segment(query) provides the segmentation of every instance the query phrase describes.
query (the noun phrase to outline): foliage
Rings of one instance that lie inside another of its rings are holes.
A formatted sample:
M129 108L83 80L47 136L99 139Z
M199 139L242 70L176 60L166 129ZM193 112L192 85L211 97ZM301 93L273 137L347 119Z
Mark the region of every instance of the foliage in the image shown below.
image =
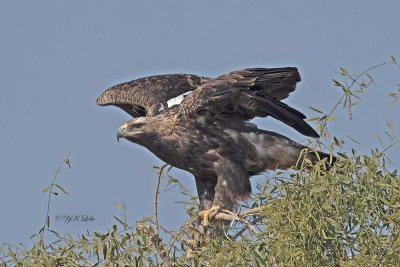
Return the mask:
M165 166L158 169L158 182L155 195L153 215L129 226L124 205L116 205L121 214L115 216L116 224L102 233L89 231L76 237L68 235L61 236L51 228L49 213L51 197L58 195L57 190L67 194L64 188L55 182L60 169L65 165L71 167L69 156L62 162L55 173L52 183L42 191L48 192L49 201L44 226L33 236L38 239L30 249L6 244L0 246L0 266L206 266L400 266L400 176L385 156L385 151L399 143L392 129L392 124L388 122L390 142L384 150L372 149L369 154L359 155L356 150L347 147L343 140L334 137L329 149L336 152L341 157L329 171L324 160L312 166L307 161L299 162L300 170L276 171L264 183L259 185L248 202L249 214L241 213L243 220L252 224L257 233L253 233L241 222L235 222L226 227L225 236L204 239L202 245L192 252L189 243L197 229L197 212L196 199L175 179L169 176ZM319 123L317 127L323 138L331 136L326 125L335 119L333 114L341 104L351 118L353 108L364 91L375 82L369 73L374 69L388 64L398 66L394 56L390 61L371 68L358 75L352 75L344 67L339 70L342 81L334 80L334 85L340 88L343 94L337 104L327 113L311 107L320 116L310 119ZM166 176L170 185L177 185L189 199L187 203L188 222L176 232L169 231L159 224L157 218L157 197L160 179ZM55 242L47 242L46 234L55 235ZM323 140L318 140L314 146L324 146ZM391 96L396 99L394 92Z

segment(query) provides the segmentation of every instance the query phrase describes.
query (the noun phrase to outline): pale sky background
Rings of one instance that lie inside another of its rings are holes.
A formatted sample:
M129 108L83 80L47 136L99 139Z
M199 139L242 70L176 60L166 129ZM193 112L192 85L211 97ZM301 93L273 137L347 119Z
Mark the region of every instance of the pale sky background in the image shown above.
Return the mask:
M184 72L214 77L243 67L265 67L298 66L303 79L298 88L286 102L309 116L314 116L308 105L325 110L331 109L340 95L339 89L333 86L331 80L342 65L354 73L389 59L391 55L400 56L400 1L189 1L11 1L1 0L0 5L0 153L0 242L29 243L29 237L42 226L45 216L47 197L41 190L51 182L52 173L69 151L73 170L63 170L58 181L71 194L67 197L60 195L53 199L51 211L52 228L60 232L80 233L86 230L103 231L117 222L111 216L118 213L114 206L116 202L126 202L129 223L152 214L154 187L157 179L151 166L161 164L160 160L145 149L124 140L118 144L115 137L116 129L130 117L118 108L96 106L95 100L103 90L117 83L155 74ZM392 120L398 134L400 129L399 104L390 107L388 94L400 80L400 71L390 65L373 73L377 84L366 93L360 106L355 109L353 122L348 122L342 112L337 113L338 119L332 126L332 133L339 137L349 135L361 144L349 143L361 152L368 152L371 148L380 147L376 135L384 135L386 120ZM185 217L184 205L175 203L183 199L175 189L160 194L160 223L168 228L176 229L183 224ZM297 141L301 141L305 138L288 127L270 120L258 120L260 127L279 132ZM55 222L55 215L88 214L95 218L94 222L69 223ZM187 173L175 170L173 174L195 194L194 179ZM400 161L399 146L388 151L397 167ZM165 180L160 188L165 190Z

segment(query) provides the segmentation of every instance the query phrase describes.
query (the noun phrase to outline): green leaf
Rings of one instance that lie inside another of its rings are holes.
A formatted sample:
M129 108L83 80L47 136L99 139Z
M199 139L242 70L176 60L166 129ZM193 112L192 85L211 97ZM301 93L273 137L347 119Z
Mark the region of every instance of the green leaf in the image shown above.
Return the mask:
M333 81L335 86L342 87L344 87L340 82L334 79L331 80Z
M65 162L69 168L70 170L71 168L71 162L69 158L65 160Z
M340 67L340 71L342 74L343 75L344 74L345 75L349 73L347 69L343 67Z
M42 191L42 193L44 193L48 191L49 191L49 190L51 187L51 185L49 185L45 187Z
M374 80L371 75L370 76L367 72L366 75L374 85L376 85Z
M107 255L107 246L108 245L104 244L103 251L103 258L106 259Z
M117 203L115 203L115 207L119 210L123 210L123 208L121 204Z
M14 253L10 247L11 246L6 247L8 248L8 254L12 257L15 262L18 262L18 260L15 253Z
M322 208L325 210L331 211L332 210L332 206L330 204L326 203L323 205L322 204Z
M389 215L384 216L385 218L391 220L396 219L400 219L400 212L399 212Z
M52 266L50 261L49 260L46 256L43 256L42 259L44 263L45 266L47 267L51 267Z
M327 122L333 121L336 120L336 116L331 116L327 118Z
M124 226L124 228L126 228L130 226L123 221L114 215L113 216L120 224Z
M339 141L336 137L332 137L334 138L334 141L335 145L340 146L341 146Z
M178 180L170 176L169 175L167 182L167 186L168 186L173 183L177 183L178 181Z
M61 185L55 184L55 186L61 190L65 195L69 195L69 194Z
M311 106L308 106L310 109L316 112L323 114L323 112Z
M395 57L392 55L391 58L392 62L397 65L398 64Z
M313 193L318 193L324 191L325 190L325 186L320 186L315 188L314 188L309 191Z
M321 120L321 117L315 117L311 118L307 118L306 121L317 121Z

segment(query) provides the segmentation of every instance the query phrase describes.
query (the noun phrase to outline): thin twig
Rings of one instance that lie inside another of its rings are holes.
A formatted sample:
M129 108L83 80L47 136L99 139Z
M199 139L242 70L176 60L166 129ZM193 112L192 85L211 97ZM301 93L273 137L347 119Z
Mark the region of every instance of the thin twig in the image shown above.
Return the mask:
M69 159L70 153L68 153L68 154L65 158L59 165L56 171L55 171L53 179L51 184L50 187L48 195L47 208L45 221L43 226L40 230L40 239L43 239L44 235L44 230L48 229L49 225L49 217L50 207L51 197L53 193L53 189L55 184L55 181L63 165L66 164L70 167ZM48 227L45 226L47 225Z
M163 171L168 165L169 164L165 164L161 166L160 165L156 187L155 186L154 199L153 216L155 221L156 229L156 233L158 236L159 232L158 215L158 198L159 188L163 172Z
M232 211L226 210L225 209L219 212L212 216L212 219L218 220L233 221L237 221L241 222L244 226L244 231L243 229L239 231L239 235L234 235L233 240L237 238L240 235L247 229L251 232L255 234L259 232L254 228L253 224L257 222L263 218L265 218L265 216L260 216L259 218L255 218L252 222L246 221L245 217L262 213L263 211L267 206L265 205L266 206L261 206L250 209L242 212L238 214L233 213ZM200 228L195 230L197 231L198 236L202 236L201 230ZM205 227L207 226L205 226L201 224L200 227Z
M223 212L222 213L218 213L215 217L216 219L229 220L235 220L239 221L245 226L252 232L256 234L258 233L256 229L245 219L228 210L223 210Z
M245 217L256 214L261 213L262 213L262 211L266 209L267 206L262 206L254 208L253 208L245 211L241 213L239 213L240 218L241 217Z
M383 66L392 63L390 62L383 62L383 63L373 66L365 70L359 74L354 78L350 77L352 76L347 75L352 81L352 83L346 88L349 89L358 81L359 77L360 78L364 75L370 72L370 71ZM346 95L346 93L343 93L339 100L334 106L331 110L325 117L326 119L323 121L321 129L322 129L326 128L327 120L328 119L330 118L335 111Z
M247 227L244 227L236 233L233 237L230 238L233 240L235 240L244 233L247 229ZM253 219L250 223L252 225L256 224L259 221L265 218L267 216L263 215Z
M164 266L168 267L173 266L173 262L170 256L164 247L164 243L163 243L161 238L157 232L157 230L148 225L143 224L138 227L144 227L148 229L149 231L149 235L148 235L150 240L153 244L156 250L162 261Z

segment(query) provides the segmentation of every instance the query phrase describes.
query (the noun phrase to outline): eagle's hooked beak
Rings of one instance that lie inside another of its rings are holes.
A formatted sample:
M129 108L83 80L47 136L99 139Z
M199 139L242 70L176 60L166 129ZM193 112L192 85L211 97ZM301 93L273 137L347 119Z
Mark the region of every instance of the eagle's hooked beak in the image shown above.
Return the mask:
M117 140L119 143L119 139L124 137L124 136L126 132L127 127L126 122L125 124L118 128L117 133Z

